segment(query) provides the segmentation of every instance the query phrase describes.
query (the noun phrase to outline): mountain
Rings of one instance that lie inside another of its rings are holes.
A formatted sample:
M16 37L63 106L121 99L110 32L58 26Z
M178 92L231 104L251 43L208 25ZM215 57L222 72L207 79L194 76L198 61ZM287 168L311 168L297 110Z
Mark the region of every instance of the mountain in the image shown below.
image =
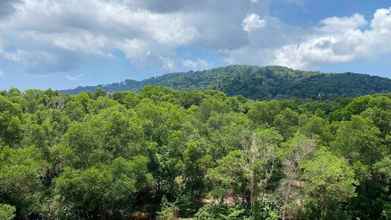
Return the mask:
M131 90L138 90L148 85L154 85L183 90L200 89L215 89L220 90L229 95L240 95L254 99L289 98L293 97L300 98L315 98L317 97L330 98L338 96L346 96L351 97L376 93L391 92L391 79L355 73L325 73L306 71L301 71L279 66L270 66L264 67L241 65L233 65L224 67L201 71L192 71L185 73L172 73L157 77L150 78L142 81L128 80L118 83L96 86L79 87L71 90L64 90L65 93L93 92L98 88L102 88L107 91L112 92Z

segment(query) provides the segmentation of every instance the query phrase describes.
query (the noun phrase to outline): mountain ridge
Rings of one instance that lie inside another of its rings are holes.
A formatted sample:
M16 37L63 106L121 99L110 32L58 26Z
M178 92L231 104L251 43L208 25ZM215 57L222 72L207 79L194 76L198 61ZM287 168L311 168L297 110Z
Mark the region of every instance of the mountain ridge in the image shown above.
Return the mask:
M267 66L263 67L246 65L232 65L230 66L220 67L207 70L171 73L138 81L129 79L121 82L103 85L79 87L69 90L62 90L61 92L72 94L83 92L95 92L99 87L109 92L118 92L130 90L135 91L142 89L145 86L160 86L183 90L206 89L213 89L222 91L230 95L241 95L248 98L257 99L288 98L312 98L321 97L330 98L338 96L347 96L351 97L376 93L391 92L391 79L378 76L374 76L366 74L348 72L342 73L324 73L317 71L303 71L281 66Z

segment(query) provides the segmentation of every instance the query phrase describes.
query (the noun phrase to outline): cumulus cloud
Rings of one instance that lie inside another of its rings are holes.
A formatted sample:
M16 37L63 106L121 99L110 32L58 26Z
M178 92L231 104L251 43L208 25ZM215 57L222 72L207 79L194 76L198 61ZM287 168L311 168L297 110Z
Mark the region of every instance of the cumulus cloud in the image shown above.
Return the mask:
M367 22L363 15L357 14L352 15L354 16L348 17L330 17L325 19L320 22L321 24L320 30L324 32L344 32L357 29L366 25L367 25Z
M132 60L144 57L151 55L152 52L149 50L149 46L148 43L140 39L126 39L122 42L118 42L118 43L117 47L121 49L129 60Z
M1 0L0 3L0 20L3 17L7 16L11 14L15 11L16 4L18 4L21 2L18 0Z
M155 56L155 60L162 56L168 56L176 47L190 43L199 37L197 28L187 23L184 12L159 13L143 8L136 8L130 1L108 0L86 0L82 1L74 0L65 1L45 0L24 0L22 4L15 5L15 11L11 18L0 22L0 31L7 34L0 36L0 57L9 61L35 65L38 61L42 64L63 67L56 72L64 71L67 63L72 65L82 55L104 56L111 57L114 50L121 50L131 62L151 55Z
M337 17L327 18L320 22L320 26L316 28L316 33L308 36L306 40L297 43L285 45L274 52L275 58L273 62L275 64L288 66L296 68L308 68L323 64L351 62L361 58L379 56L386 53L391 53L391 46L388 41L391 37L391 8L386 9L380 9L375 12L371 21L368 22L362 15L356 14L350 17Z
M242 23L243 29L244 31L248 32L252 32L264 27L265 27L266 23L266 21L262 19L261 18L258 14L253 13L248 15L244 18L244 19Z
M288 25L277 18L268 16L261 18L266 21L267 26L252 32L246 32L248 43L238 48L220 50L226 64L236 64L265 65L273 64L275 51L288 44L301 41L303 37L308 31L299 27Z
M370 56L378 56L385 53L391 53L391 46L388 42L391 36L391 9L378 9L371 19L366 19L363 15L355 14L349 17L331 17L323 20L315 27L303 27L289 25L268 13L272 0L239 0L212 1L202 0L157 0L151 1L127 0L0 0L0 63L8 62L16 68L23 68L26 72L43 74L52 73L62 73L70 80L75 79L74 70L94 58L109 61L122 56L139 70L146 68L163 72L204 69L213 66L209 56L204 56L191 52L196 49L212 51L225 64L248 64L263 65L276 64L299 68L308 68L323 64L349 62ZM303 0L280 0L292 4L302 4ZM179 51L191 51L184 55Z
M205 60L201 59L194 59L196 60L189 59L185 59L187 60L183 60L183 65L186 69L193 70L203 70L208 68L209 67L209 63Z
M163 62L162 69L168 72L172 72L191 71L204 70L210 67L210 66L209 62L203 59L198 58L194 59L189 59L177 58L173 59L172 57L163 57L163 56L159 59Z
M10 62L19 63L30 70L39 63L51 67L45 69L56 72L65 72L82 63L82 59L88 59L94 56L112 58L117 50L122 52L130 63L137 65L154 66L171 69L177 66L185 67L181 63L183 59L195 59L191 58L178 58L175 51L178 47L195 46L213 50L236 49L248 44L248 38L242 31L241 23L243 18L253 6L252 1L245 1L228 0L223 3L211 1L176 0L164 1L116 0L69 0L65 1L51 0L21 0L17 5L15 0L2 0L0 4L0 10L12 11L12 16L9 12L8 19L0 20L0 32L5 33L0 36L0 58ZM257 29L262 21L257 14L247 25L251 30Z

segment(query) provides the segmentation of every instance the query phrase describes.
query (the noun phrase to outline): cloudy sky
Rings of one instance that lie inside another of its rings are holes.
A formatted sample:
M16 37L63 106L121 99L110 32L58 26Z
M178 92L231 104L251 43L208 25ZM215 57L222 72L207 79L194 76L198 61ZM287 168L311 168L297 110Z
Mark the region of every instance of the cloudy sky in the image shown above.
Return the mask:
M137 80L170 72L203 69L232 64L273 65L282 65L300 69L333 72L353 71L391 77L391 2L387 0L254 0L0 0L0 89L15 87L22 89L33 88L50 88L59 89L70 88L80 85L91 85L121 81L128 78Z

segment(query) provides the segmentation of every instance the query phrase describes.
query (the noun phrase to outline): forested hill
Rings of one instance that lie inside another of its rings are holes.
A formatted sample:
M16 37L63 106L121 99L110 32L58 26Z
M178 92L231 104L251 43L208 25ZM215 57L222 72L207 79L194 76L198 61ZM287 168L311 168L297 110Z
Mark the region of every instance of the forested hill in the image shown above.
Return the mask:
M131 90L138 90L147 85L156 85L168 87L176 89L215 89L220 90L229 95L240 95L254 99L289 98L295 97L298 98L330 98L338 96L347 96L351 97L365 95L374 93L391 92L391 79L355 73L325 73L294 70L286 67L274 66L263 67L240 65L233 65L209 70L199 71L192 71L185 73L173 73L140 81L128 80L118 83L97 86L79 87L75 89L62 91L66 93L92 92L98 88L102 88L107 91L112 92Z

